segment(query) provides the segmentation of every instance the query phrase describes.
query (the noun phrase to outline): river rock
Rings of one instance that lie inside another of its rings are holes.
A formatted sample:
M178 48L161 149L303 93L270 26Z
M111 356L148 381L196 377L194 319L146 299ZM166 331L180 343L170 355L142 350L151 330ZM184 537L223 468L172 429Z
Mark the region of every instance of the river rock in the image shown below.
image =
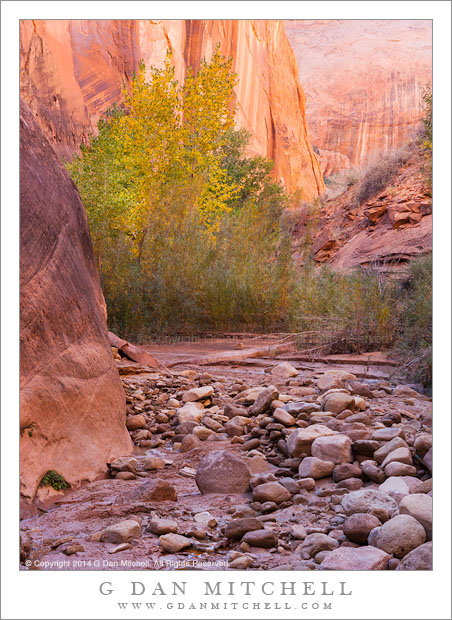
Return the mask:
M349 381L348 385L351 392L365 398L372 399L376 397L374 395L367 385L356 381Z
M186 403L191 402L199 401L201 400L205 400L214 394L214 390L212 386L204 386L202 387L194 388L187 391L183 393L182 398L182 402Z
M404 463L396 462L391 462L385 467L384 471L386 476L390 477L405 476L415 476L417 471L415 467Z
M238 457L234 454L225 450L218 450L211 452L202 459L196 472L195 481L201 493L245 493L249 488L249 483L251 474L246 464Z
M147 456L143 461L143 470L148 471L160 470L165 468L165 462L163 458L154 456Z
M287 438L287 444L289 455L297 458L303 454L307 455L311 455L311 446L314 440L320 437L331 436L336 432L323 425L319 424L314 424L306 428L294 430Z
M382 443L374 440L366 439L364 440L358 440L353 442L353 449L355 453L364 456L373 457L375 451L382 447Z
M381 525L380 521L372 514L364 513L356 513L346 518L343 527L344 533L350 541L360 544L366 544L369 534L371 530Z
M136 473L137 458L128 456L123 456L113 460L110 465L112 470L117 470L121 472L129 472Z
M321 570L336 570L340 571L357 570L367 571L370 570L386 570L391 556L387 553L374 547L368 546L355 548L349 547L341 547L330 552L325 558L320 565Z
M287 501L291 499L291 493L283 486L277 482L267 482L256 486L253 490L253 500L259 502L274 502L277 504Z
M244 518L238 518L231 521L223 528L224 535L229 539L236 540L240 540L246 533L251 531L263 529L263 525L261 521L255 518L251 517L246 517Z
M334 463L330 461L326 461L319 459L315 457L305 457L301 463L298 470L300 478L311 478L315 480L323 478L330 476L332 471L334 467Z
M126 501L147 502L172 501L177 501L177 495L174 486L164 479L154 478L138 485L126 494Z
M300 551L303 559L307 559L314 556L318 553L322 551L335 549L339 546L339 542L334 538L322 533L314 533L307 535L303 542L298 548Z
M433 505L433 501L430 495L418 493L407 495L400 501L399 508L400 514L406 514L415 518L424 528L427 535L427 539L431 539L432 533Z
M426 534L424 528L414 517L404 514L392 518L381 526L376 539L376 545L377 547L398 558L402 558L408 553L426 541Z
M243 537L242 542L248 543L251 547L270 548L275 547L278 542L278 538L276 534L268 530L262 529L247 532Z
M412 397L417 398L421 395L413 389L406 385L399 385L394 388L393 393L394 396L408 397Z
M416 437L414 444L414 449L415 447L416 452L422 459L428 451L432 446L432 434L422 433Z
M191 546L193 544L189 538L178 534L171 533L160 536L159 543L162 548L169 553L176 553L182 550Z
M298 370L291 365L290 363L286 362L282 362L272 368L271 373L272 375L283 378L288 378L296 376L299 374Z
M301 414L307 414L321 411L321 407L318 403L300 402L294 402L285 404L283 408L292 415L297 416Z
M360 466L355 464L349 463L342 463L335 466L332 474L334 482L338 483L344 480L352 478L359 478L362 476L362 472Z
M419 546L412 551L406 554L401 561L396 570L432 570L433 566L432 547L432 542L428 542Z
M273 386L269 386L269 387L260 392L257 397L255 401L249 408L249 413L254 416L258 415L265 412L271 405L272 401L277 400L279 396L279 392L277 388Z
M374 452L373 457L377 462L382 463L388 454L389 454L396 449L402 447L409 448L408 444L400 437L396 437L382 446Z
M132 539L141 538L141 526L135 520L129 519L109 526L102 531L101 536L101 541L103 542L117 544L130 542Z
M146 420L144 416L140 414L136 414L138 415L132 415L127 417L126 424L128 430L133 431L139 429L147 428L146 427Z
M273 414L273 418L278 422L286 426L291 426L295 424L295 418L290 414L282 408L278 408L274 410Z
M337 392L329 394L323 398L322 403L322 407L324 411L329 411L333 413L338 414L347 409L353 411L355 406L355 401L354 397L348 394L341 392Z
M404 463L412 466L412 459L411 454L409 448L401 447L394 450L387 455L381 465L381 468L384 469L388 464L393 462Z
M198 424L205 415L205 410L202 404L197 402L189 402L179 409L177 411L177 417L180 424L191 422Z
M367 460L360 463L362 471L367 478L373 482L380 484L384 482L386 478L385 474L377 465L376 461L371 460Z
M401 501L402 498L410 493L410 489L404 480L400 477L389 477L379 486L379 490L391 496L397 503Z
M371 439L379 441L390 441L398 437L402 437L403 433L402 429L397 427L392 427L388 428L381 428L374 431L372 435Z
M311 447L311 454L315 457L325 461L330 461L336 464L351 462L352 458L351 447L352 443L349 437L345 435L337 434L332 436L325 436L315 439Z
M323 392L331 389L338 388L343 388L343 383L340 377L329 373L326 373L317 379L317 387Z
M170 533L178 533L178 524L176 521L169 519L162 519L154 518L149 521L148 530L154 534L158 535L162 535Z
M224 415L230 419L232 419L237 416L247 417L249 414L248 415L248 410L244 407L235 406L233 405L227 404L224 408Z
M184 436L181 443L180 452L183 453L189 452L191 450L199 447L202 443L200 439L196 436L192 434L191 434Z
M383 509L392 517L398 514L398 506L396 501L386 493L372 489L364 489L352 492L344 496L341 503L345 513L349 515L357 513L371 513L375 514L374 509Z
M430 448L427 452L423 458L423 463L431 473L432 471L433 457L432 448Z

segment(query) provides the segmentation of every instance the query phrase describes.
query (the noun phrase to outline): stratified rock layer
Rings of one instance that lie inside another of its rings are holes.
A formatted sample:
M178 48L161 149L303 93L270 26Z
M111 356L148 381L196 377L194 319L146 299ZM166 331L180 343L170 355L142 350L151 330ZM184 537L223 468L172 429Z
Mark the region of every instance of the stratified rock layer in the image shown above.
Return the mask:
M131 442L125 426L125 398L117 371L113 363L105 318L105 306L95 265L87 218L77 191L49 143L42 133L26 104L22 102L20 118L21 159L20 191L21 227L20 299L21 303L20 331L21 433L20 462L21 494L28 499L33 497L41 479L48 470L56 470L71 486L106 473L106 462L131 451Z
M162 66L168 47L172 50L178 80L183 80L187 66L198 67L202 57L210 58L216 42L220 42L223 54L233 56L233 68L240 80L236 90L238 108L237 123L252 133L250 151L275 161L275 178L283 180L289 192L300 187L304 199L312 199L324 190L324 185L317 158L311 147L305 115L305 96L299 80L297 62L280 20L23 20L20 29L21 57L21 93L36 114L39 124L59 155L70 159L90 131L95 130L98 118L110 105L121 100L123 82L128 83L141 58L148 65Z
M361 165L369 154L375 151L385 151L401 146L415 131L422 113L421 87L431 81L432 61L432 20L294 20L285 22L286 32L297 58L301 79L307 91L307 115L313 144L318 147L325 176L351 165Z

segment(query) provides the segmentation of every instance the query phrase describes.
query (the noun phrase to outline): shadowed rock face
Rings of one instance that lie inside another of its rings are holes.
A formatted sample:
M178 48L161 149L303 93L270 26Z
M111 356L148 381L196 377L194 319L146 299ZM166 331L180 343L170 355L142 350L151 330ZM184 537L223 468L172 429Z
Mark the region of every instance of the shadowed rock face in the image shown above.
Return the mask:
M417 128L422 111L421 87L431 81L432 61L432 22L428 20L408 20L294 20L285 22L286 33L297 58L301 79L307 94L307 115L313 145L319 147L322 166L326 176L350 165L361 165L372 151L389 150L402 146Z
M236 90L238 108L237 123L251 132L250 154L257 154L275 160L275 178L283 180L289 192L300 187L306 201L315 197L325 189L317 158L312 149L305 116L305 96L299 81L296 60L285 33L283 23L277 20L73 20L23 20L20 29L21 59L21 93L36 115L39 123L58 155L70 158L90 131L95 130L98 118L110 105L121 100L122 84L128 82L140 59L147 65L162 66L168 47L172 48L177 80L182 81L188 65L198 69L201 57L209 58L217 42L221 43L222 54L234 57L233 68L240 80Z
M33 497L40 481L47 470L55 470L73 486L84 480L91 480L107 472L106 463L116 457L131 452L131 442L125 426L125 398L117 371L114 366L107 334L105 305L95 265L86 214L74 185L38 126L26 104L21 101L20 116L21 159L20 164L20 236L21 252L20 275L20 335L21 443L21 494L28 499Z

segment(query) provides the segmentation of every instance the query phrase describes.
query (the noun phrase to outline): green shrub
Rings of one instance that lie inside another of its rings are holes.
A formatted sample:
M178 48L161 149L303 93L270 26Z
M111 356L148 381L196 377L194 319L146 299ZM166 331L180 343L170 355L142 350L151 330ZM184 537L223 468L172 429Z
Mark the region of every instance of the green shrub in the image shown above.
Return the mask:
M399 300L399 330L395 345L407 375L414 380L422 383L426 386L431 385L432 379L432 256L429 255L411 263L409 270L409 276L401 288Z
M70 488L69 484L60 474L53 470L48 470L42 479L40 485L43 486L52 486L54 489L59 490Z
M298 311L294 317L294 326L298 332L307 332L303 346L317 345L323 353L338 353L361 352L392 346L394 339L394 286L390 280L374 269L358 269L350 273L338 273L325 266L318 268L307 265L304 270L298 286Z

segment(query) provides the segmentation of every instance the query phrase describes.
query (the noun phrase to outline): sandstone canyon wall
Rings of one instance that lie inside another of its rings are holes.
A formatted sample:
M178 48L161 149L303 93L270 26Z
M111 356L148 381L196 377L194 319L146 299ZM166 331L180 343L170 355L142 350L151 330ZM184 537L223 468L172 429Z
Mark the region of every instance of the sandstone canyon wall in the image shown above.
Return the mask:
M131 452L131 443L125 424L125 398L118 373L114 365L107 333L104 302L96 269L86 214L76 189L25 103L21 103L20 120L21 173L20 178L20 256L20 383L21 415L20 466L21 496L33 499L42 476L49 470L55 470L73 485L106 473L106 463L113 458Z
M94 130L100 114L113 103L120 101L123 82L128 82L140 59L147 65L161 66L168 48L172 49L177 79L183 79L187 66L198 67L202 57L209 58L217 42L221 43L222 52L234 58L234 68L240 79L236 92L238 107L238 125L252 132L250 152L272 159L275 163L275 178L283 180L289 192L301 188L303 198L309 201L325 189L318 160L311 146L305 114L305 96L299 80L296 60L285 33L283 22L275 20L42 20L26 20L21 22L20 34L21 56L21 95L29 104L44 132L59 155L70 158L90 131Z
M313 145L318 147L325 176L351 165L362 165L373 152L400 147L416 131L422 112L421 87L432 80L432 22L428 20L293 20L285 22L287 35L296 55L302 82L307 88L307 116Z

